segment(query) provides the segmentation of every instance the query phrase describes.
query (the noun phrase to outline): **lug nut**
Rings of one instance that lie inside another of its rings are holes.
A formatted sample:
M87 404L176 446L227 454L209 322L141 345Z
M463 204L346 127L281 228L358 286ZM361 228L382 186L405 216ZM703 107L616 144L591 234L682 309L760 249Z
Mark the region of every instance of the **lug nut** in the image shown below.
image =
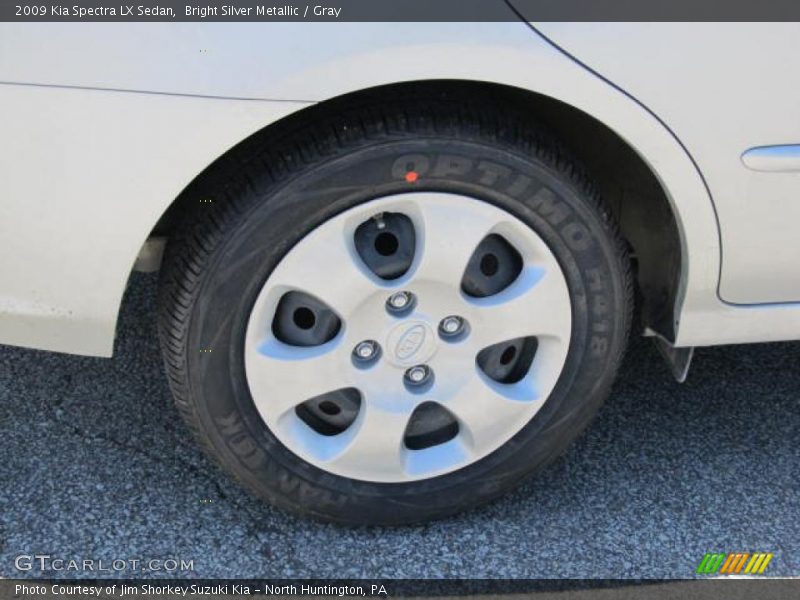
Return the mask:
M420 383L425 377L427 375L426 370L422 367L414 367L408 371L408 376L410 380L416 383Z
M396 309L402 309L406 307L410 302L411 298L409 292L399 292L394 294L389 298L389 302L392 307Z
M353 351L354 359L360 362L365 362L370 361L377 357L380 351L380 347L376 341L372 340L365 340L357 344Z
M408 385L415 387L419 387L428 383L432 378L433 374L430 368L426 365L417 365L408 369L405 374L405 378Z
M439 333L444 338L453 338L458 336L464 332L466 328L466 322L462 317L456 316L450 316L443 318L439 325Z
M394 313L403 313L411 309L415 301L415 297L411 292L401 291L402 292L397 292L391 295L387 301L387 310Z

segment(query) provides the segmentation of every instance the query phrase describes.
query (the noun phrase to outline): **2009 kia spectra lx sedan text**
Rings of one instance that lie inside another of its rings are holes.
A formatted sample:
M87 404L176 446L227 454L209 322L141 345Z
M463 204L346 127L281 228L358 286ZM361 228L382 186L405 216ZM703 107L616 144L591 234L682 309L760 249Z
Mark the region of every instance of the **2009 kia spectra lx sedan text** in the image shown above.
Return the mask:
M798 24L538 24L510 23L167 24L2 24L0 33L0 343L110 357L120 301L132 269L160 270L160 332L166 370L178 407L201 442L227 471L268 502L322 518L350 523L399 523L439 517L499 496L561 452L591 419L613 382L630 332L653 336L678 378L685 376L694 346L800 339L800 61Z

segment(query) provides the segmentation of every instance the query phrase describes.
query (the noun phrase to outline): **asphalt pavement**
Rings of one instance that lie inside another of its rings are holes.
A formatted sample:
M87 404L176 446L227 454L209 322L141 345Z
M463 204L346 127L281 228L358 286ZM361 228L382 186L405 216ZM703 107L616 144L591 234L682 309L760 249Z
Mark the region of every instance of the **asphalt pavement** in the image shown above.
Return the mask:
M155 277L136 274L126 296L113 360L81 357L0 346L0 577L43 576L267 577L472 578L677 578L692 577L705 552L762 551L775 553L767 575L800 576L800 343L775 344L699 349L686 384L675 384L650 341L634 340L614 392L587 433L536 479L499 501L460 516L421 526L394 528L346 528L304 520L260 503L222 475L196 446L172 404L160 358L155 325ZM126 569L106 572L40 571L34 558L31 570L17 571L18 556L46 555L59 559L121 560L192 560L192 571Z

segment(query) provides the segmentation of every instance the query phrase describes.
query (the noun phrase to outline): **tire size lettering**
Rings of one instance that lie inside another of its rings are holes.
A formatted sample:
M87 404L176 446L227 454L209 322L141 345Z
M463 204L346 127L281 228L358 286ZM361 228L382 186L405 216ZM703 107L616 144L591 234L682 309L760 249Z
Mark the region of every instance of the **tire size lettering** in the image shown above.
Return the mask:
M610 344L611 327L609 320L611 316L609 300L607 294L607 284L601 270L597 268L592 268L585 271L588 282L589 302L590 309L596 319L592 327L590 343L590 350L594 356L602 356L608 351Z

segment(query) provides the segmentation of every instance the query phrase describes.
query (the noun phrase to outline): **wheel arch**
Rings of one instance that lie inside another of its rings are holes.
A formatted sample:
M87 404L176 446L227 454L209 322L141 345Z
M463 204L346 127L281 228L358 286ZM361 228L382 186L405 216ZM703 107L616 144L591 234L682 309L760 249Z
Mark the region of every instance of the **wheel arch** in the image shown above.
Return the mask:
M597 185L631 249L641 307L642 326L670 340L675 340L679 306L687 263L685 237L676 209L661 179L637 150L610 127L583 110L547 95L512 86L484 81L464 80L423 80L383 85L347 93L300 109L261 129L215 159L185 187L183 191L168 205L150 233L149 240L167 237L197 210L202 210L197 195L209 180L216 177L256 144L270 144L284 134L312 120L331 118L343 107L359 103L369 104L400 95L411 97L428 94L461 94L468 98L479 93L491 97L499 111L511 105L534 121L549 129L570 155L577 159Z

